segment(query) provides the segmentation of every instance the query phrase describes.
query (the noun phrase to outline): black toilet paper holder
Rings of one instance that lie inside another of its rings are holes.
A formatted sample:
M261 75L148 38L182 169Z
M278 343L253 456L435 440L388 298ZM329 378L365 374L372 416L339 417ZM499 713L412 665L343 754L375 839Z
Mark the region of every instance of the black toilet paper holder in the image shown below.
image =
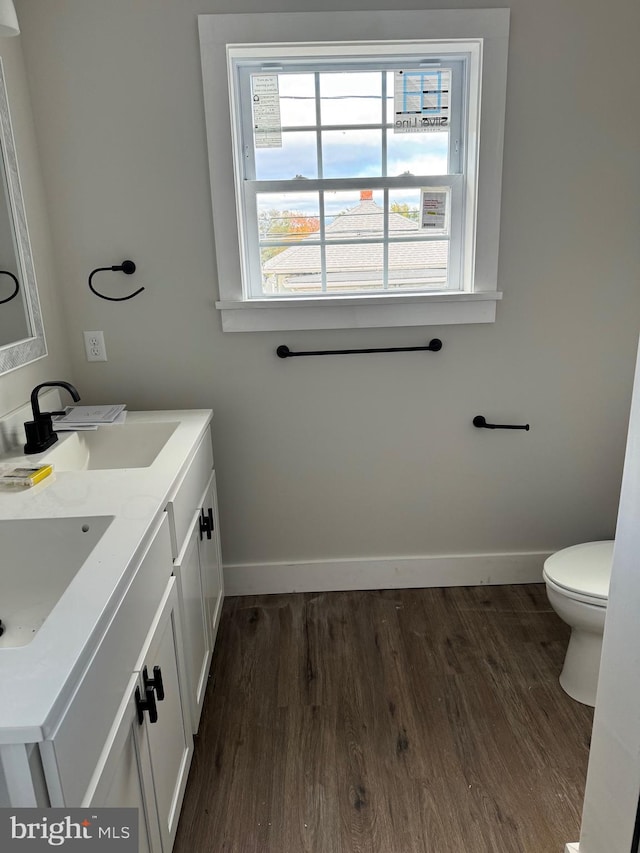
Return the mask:
M527 424L521 425L496 424L487 423L486 418L482 415L478 415L474 417L472 422L474 427L478 428L493 429L500 429L523 430L529 431L531 425Z

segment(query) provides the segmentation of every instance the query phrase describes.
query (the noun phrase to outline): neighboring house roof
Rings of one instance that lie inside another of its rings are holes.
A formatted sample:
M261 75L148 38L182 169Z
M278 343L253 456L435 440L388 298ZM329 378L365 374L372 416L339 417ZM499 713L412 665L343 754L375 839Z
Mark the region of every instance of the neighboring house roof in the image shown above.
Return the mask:
M370 236L372 232L382 235L384 227L384 210L377 203L365 196L363 191L360 203L355 207L342 212L326 227L326 234L339 238L365 236ZM398 213L390 212L389 217L389 230L395 233L405 231L418 231L417 223Z
M331 239L356 239L382 237L384 226L384 209L374 202L367 191L362 191L360 204L341 213L326 227L326 269L333 282L359 280L364 283L373 277L365 271L374 271L379 274L383 264L383 243L331 244ZM440 279L447 265L449 241L421 241L390 243L388 263L389 269L389 280L406 283L407 278L412 278L411 271L423 279L431 277L427 271L437 272ZM263 270L266 274L291 275L290 284L307 282L311 284L315 274L319 275L321 268L320 246L305 245L305 241L318 239L317 231L263 263ZM420 233L418 223L398 213L389 212L389 235L409 236L413 231L417 238Z

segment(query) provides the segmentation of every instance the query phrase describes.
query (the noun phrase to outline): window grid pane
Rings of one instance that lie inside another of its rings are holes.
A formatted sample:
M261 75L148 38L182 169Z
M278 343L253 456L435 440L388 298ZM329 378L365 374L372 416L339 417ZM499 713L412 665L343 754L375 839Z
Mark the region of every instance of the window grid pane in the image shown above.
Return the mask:
M352 190L353 203L337 210L320 187L312 210L299 193L291 193L291 202L279 210L271 209L271 225L266 232L260 191L258 195L258 247L262 295L283 294L373 293L382 291L447 289L450 234L426 234L419 226L419 204L408 205L394 201L398 193L391 194L388 186L374 192L369 190ZM393 72L382 69L362 75L355 71L280 74L278 78L305 77L305 94L298 96L295 82L281 85L289 98L304 101L304 112L288 108L288 125L282 128L282 149L253 149L256 179L263 182L308 178L318 181L371 176L378 183L388 176L391 150L394 154L393 171L403 167L401 175L446 174L449 166L449 133L419 133L395 134L389 116L389 100L393 101ZM287 156L297 139L308 140L303 160ZM358 174L359 162L368 151L377 151L376 159L365 162L363 174ZM269 176L263 162L269 157L281 167ZM311 119L309 79L313 78L315 126ZM358 95L358 85L364 78L366 94ZM288 174L300 163L304 173ZM372 100L380 102L373 110L369 107ZM315 138L313 156L309 137ZM432 149L431 155L422 154L424 148Z
M267 228L263 212L260 245L261 278L263 295L306 295L377 292L405 290L420 291L446 289L449 263L449 238L426 234L420 229L415 214L407 205L391 210L389 190L377 191L375 201L373 191L345 191L338 193L321 192L310 208L312 194L291 194L290 201L279 200L287 208L285 212L269 209L273 199L266 194L258 195L258 211L268 211L271 224Z

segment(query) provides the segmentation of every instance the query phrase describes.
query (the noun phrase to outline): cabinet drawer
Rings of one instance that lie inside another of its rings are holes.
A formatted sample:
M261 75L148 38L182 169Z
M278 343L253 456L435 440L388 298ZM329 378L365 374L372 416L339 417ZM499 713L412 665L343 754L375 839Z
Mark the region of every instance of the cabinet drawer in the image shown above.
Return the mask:
M53 806L80 806L136 663L151 624L172 572L168 518L164 513L156 532L106 632L85 671L62 719L51 739L40 744ZM56 774L60 785L54 783Z
M202 496L207 486L213 467L213 455L211 443L210 431L208 429L203 437L193 458L183 476L178 483L173 496L166 507L169 518L173 559L177 559L189 530L194 514L199 507Z

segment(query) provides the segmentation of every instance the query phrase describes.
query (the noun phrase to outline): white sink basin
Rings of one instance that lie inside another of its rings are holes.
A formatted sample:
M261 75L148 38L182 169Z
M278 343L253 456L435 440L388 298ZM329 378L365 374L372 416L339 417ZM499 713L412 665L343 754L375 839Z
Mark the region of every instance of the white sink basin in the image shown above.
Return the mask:
M33 638L113 520L113 516L48 518L0 521L0 546L2 557L0 564L0 618L5 631L0 637L0 649L27 645Z
M46 455L42 461L54 464L56 471L99 470L149 467L153 462L177 427L178 422L153 422L151 423L129 423L103 426L94 431L85 431L68 434L61 433L58 442Z

